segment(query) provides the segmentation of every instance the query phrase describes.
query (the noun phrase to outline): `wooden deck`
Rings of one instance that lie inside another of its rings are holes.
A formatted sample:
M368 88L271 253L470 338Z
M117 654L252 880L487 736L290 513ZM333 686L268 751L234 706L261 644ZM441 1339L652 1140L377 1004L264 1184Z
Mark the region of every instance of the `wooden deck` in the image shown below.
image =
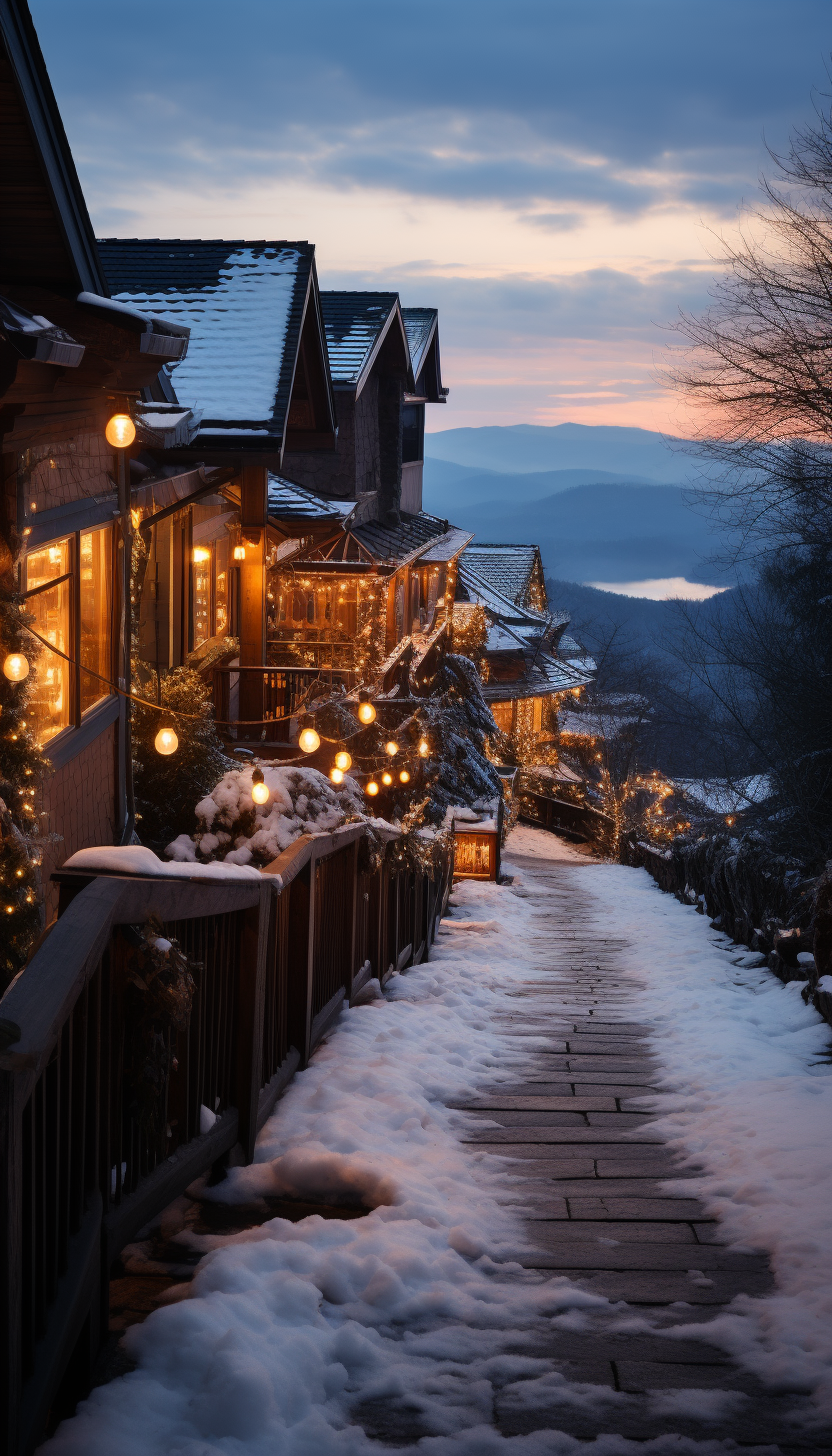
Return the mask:
M832 1449L832 1430L817 1428L805 1393L769 1390L707 1339L707 1326L738 1295L761 1295L774 1287L766 1256L731 1251L698 1199L667 1195L660 1183L666 1178L691 1176L653 1129L653 1118L634 1100L655 1090L656 1065L644 1027L633 1019L634 981L618 972L620 943L599 936L587 913L581 887L593 869L527 858L511 851L511 861L522 868L536 903L540 937L545 937L551 976L537 971L519 996L510 1032L548 1038L546 1050L530 1050L527 1075L498 1094L489 1091L467 1107L482 1120L481 1132L469 1124L462 1137L478 1150L511 1158L512 1189L500 1198L522 1209L530 1248L518 1249L517 1260L528 1268L556 1271L612 1301L626 1301L630 1309L588 1318L587 1329L554 1331L540 1351L569 1379L627 1395L603 1413L604 1402L557 1403L531 1411L495 1406L495 1422L505 1436L552 1428L586 1439L611 1431L637 1440L674 1432L701 1440L724 1438L785 1453ZM735 1392L718 1419L706 1421L684 1412L706 1407L716 1396L673 1396L679 1413L656 1414L662 1392ZM668 1337L662 1330L691 1323L703 1327L701 1338ZM649 1321L651 1331L615 1331L627 1314Z

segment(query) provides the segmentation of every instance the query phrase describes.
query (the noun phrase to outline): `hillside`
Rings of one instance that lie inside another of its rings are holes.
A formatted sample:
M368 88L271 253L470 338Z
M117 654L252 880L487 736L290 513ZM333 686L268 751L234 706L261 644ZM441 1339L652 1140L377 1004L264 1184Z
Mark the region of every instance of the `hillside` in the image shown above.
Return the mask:
M426 457L480 470L516 475L534 472L578 469L640 477L658 484L684 484L694 473L693 461L681 448L685 442L675 441L656 432L627 427L593 426L567 423L555 426L519 425L442 430L425 436Z

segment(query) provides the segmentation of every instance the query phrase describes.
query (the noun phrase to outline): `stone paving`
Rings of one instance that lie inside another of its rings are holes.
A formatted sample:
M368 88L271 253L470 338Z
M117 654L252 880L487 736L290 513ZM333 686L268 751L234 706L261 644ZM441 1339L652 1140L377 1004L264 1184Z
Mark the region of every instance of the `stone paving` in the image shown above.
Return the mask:
M496 1406L495 1423L506 1436L550 1428L588 1439L607 1431L641 1440L672 1432L701 1440L730 1438L741 1446L765 1446L769 1452L832 1451L832 1431L820 1428L805 1392L767 1389L707 1339L707 1324L738 1295L761 1295L774 1287L766 1256L726 1248L717 1225L695 1197L669 1196L660 1180L691 1176L652 1128L653 1118L634 1100L654 1091L656 1065L644 1027L633 1019L633 979L617 972L619 942L599 937L596 919L587 910L585 888L593 868L524 857L511 851L535 904L540 939L534 949L535 972L519 996L511 1030L519 1037L547 1038L547 1048L531 1050L524 1079L470 1103L462 1137L478 1149L510 1158L511 1190L503 1198L522 1209L530 1247L518 1253L519 1262L532 1269L557 1271L649 1321L652 1332L615 1332L623 1311L591 1318L585 1331L560 1330L540 1349L566 1377L597 1389L576 1405L557 1397L533 1410ZM661 1331L693 1323L701 1328L702 1338L671 1337ZM602 1398L604 1390L627 1397L610 1403Z

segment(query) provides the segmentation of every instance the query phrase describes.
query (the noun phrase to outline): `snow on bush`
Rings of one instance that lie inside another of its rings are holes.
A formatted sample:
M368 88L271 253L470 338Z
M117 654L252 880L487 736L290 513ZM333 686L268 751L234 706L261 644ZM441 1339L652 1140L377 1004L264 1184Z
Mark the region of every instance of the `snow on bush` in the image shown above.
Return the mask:
M222 860L228 863L266 865L303 834L330 832L349 821L364 817L364 791L348 776L336 788L322 772L306 767L282 767L264 762L260 764L271 797L265 805L256 805L251 798L253 765L227 772L213 790L196 805L197 828L192 835L182 834L165 847L170 859L186 862Z

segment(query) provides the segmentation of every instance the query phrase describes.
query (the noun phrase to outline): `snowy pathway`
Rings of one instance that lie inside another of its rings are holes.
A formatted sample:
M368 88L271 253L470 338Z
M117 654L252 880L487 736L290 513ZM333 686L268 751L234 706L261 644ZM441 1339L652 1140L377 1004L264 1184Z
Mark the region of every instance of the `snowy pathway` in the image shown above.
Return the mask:
M126 1331L124 1353L133 1371L98 1388L46 1447L51 1456L381 1456L408 1449L424 1456L641 1456L783 1456L832 1449L832 1073L828 1028L802 999L652 882L644 871L591 862L543 831L519 829L508 846L512 885L460 884L428 962L392 978L383 995L345 1012L261 1132L254 1162L213 1187L197 1184L123 1255L130 1275L176 1270L163 1307Z

